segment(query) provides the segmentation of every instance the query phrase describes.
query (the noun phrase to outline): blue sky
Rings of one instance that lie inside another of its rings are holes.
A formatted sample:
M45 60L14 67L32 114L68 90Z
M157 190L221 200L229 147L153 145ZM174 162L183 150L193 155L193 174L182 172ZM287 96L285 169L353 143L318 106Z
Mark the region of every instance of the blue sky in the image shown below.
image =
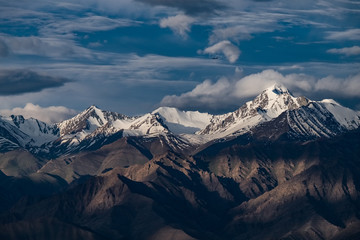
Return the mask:
M64 0L0 1L0 114L23 113L27 116L35 115L41 117L57 112L55 119L61 120L94 104L104 109L132 115L149 112L160 106L172 106L187 110L197 110L220 113L234 110L276 81L282 83L296 95L304 95L315 100L333 98L346 106L360 110L360 2L353 0L308 0L298 1L276 0L271 1L261 0L226 1L210 0Z

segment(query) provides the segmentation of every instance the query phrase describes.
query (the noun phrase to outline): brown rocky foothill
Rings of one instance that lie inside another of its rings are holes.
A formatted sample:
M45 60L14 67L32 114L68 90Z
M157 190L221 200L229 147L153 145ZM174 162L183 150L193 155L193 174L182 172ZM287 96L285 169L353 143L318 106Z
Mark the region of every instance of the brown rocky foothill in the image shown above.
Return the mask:
M233 239L238 240L274 239L291 240L347 240L360 239L360 114L329 100L312 101L302 97L295 98L284 87L275 85L261 93L256 99L245 104L234 112L222 115L214 115L182 111L172 108L162 108L144 116L130 117L101 110L93 106L73 118L55 125L47 125L36 120L17 117L0 119L0 239L49 239L144 240L186 240L190 239L209 240ZM28 131L23 124L31 125L36 134Z

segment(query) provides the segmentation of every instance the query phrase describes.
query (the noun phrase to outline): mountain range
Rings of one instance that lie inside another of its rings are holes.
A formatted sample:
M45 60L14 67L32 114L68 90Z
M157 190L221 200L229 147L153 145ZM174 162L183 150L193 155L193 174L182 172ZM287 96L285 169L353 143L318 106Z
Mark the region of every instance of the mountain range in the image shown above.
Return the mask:
M103 110L92 106L70 119L54 124L48 124L32 118L26 119L22 116L0 117L0 239L248 239L360 239L360 113L345 107L330 99L314 101L302 96L296 97L282 85L275 84L233 112L221 115L181 110L164 106L142 116L130 116Z

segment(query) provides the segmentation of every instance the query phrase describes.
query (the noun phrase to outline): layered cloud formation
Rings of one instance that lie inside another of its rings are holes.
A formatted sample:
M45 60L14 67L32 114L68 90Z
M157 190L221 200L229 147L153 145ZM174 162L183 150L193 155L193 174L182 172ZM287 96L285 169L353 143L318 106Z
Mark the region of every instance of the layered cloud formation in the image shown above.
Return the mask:
M127 114L139 114L152 111L160 103L189 108L196 104L206 109L227 110L238 105L265 87L268 81L283 82L289 89L305 95L312 94L336 99L350 107L360 106L357 82L360 66L360 19L359 14L360 6L356 1L318 0L290 1L284 0L270 1L258 0L230 1L210 0L124 0L120 1L104 0L24 1L0 1L0 109L22 108L27 102L42 106L65 106L70 109L82 110L92 104L100 105L104 108Z

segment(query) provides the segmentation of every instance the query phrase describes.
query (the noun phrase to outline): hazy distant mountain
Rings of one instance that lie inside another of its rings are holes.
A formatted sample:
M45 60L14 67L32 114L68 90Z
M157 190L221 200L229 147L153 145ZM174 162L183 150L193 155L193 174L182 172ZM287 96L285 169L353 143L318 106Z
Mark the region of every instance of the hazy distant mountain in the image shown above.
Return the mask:
M313 101L304 97L295 97L284 86L274 85L235 111L224 115L214 115L192 111L182 111L174 108L162 107L142 116L132 117L99 109L92 106L69 120L50 125L34 119L25 119L21 116L0 117L0 239L234 239L360 239L360 114L339 104L333 100Z

